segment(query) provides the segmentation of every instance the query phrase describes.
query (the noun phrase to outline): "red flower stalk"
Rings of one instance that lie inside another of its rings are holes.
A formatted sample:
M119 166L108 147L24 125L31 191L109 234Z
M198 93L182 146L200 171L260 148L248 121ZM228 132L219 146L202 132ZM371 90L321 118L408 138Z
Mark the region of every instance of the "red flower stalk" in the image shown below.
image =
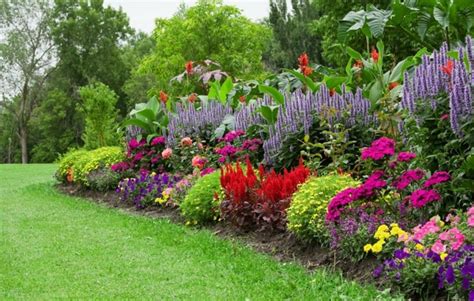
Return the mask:
M354 64L353 63L353 67L359 68L363 68L363 62L360 60L356 60Z
M377 63L379 58L379 54L375 48L373 48L371 53L371 57L375 63Z
M185 68L186 72L189 76L190 75L193 73L193 63L192 61L188 61L187 63L186 61Z
M300 55L298 59L300 69L302 69L302 67L304 67L308 66L309 62L309 58L307 54L305 53L304 53Z

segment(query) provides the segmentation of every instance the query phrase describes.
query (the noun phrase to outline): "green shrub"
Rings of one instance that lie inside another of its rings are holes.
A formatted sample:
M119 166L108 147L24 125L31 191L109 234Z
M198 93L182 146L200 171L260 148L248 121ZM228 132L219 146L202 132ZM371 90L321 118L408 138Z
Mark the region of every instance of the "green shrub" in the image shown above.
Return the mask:
M88 153L88 151L83 149L78 149L80 150L72 150L65 154L60 157L59 160L58 169L56 173L56 177L59 181L64 183L69 182L67 178L69 173L73 173L73 166L77 161Z
M104 147L91 151L81 150L77 150L67 154L62 157L59 163L59 168L57 174L58 179L63 182L73 182L90 188L89 176L92 172L110 168L110 165L123 161L125 158L122 148L118 147ZM98 181L97 174L93 176L93 180L96 185ZM104 176L110 177L110 174L104 173ZM100 186L104 186L101 183ZM106 185L111 185L110 183Z
M288 229L302 239L324 243L328 241L328 233L325 224L325 218L328 204L333 197L340 191L348 187L356 186L360 183L349 176L329 175L321 177L313 177L305 183L300 186L297 192L293 195L293 199L287 212L288 224Z
M192 224L202 224L208 222L216 221L220 215L219 204L223 197L223 192L220 183L220 172L217 171L204 176L196 181L196 182L191 188L181 204L180 205L181 212L188 222ZM216 201L215 194L219 196Z

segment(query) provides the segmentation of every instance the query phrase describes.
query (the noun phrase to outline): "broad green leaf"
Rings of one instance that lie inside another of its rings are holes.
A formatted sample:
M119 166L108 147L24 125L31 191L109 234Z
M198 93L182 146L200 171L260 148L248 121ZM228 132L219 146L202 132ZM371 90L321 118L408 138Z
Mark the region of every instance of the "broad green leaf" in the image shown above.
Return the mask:
M227 99L227 96L232 89L233 87L233 83L230 77L227 77L227 78L224 82L220 88L219 93L219 100L223 103L225 103Z
M359 52L348 46L346 47L346 51L349 55L349 56L356 60L363 60L363 57Z
M270 86L261 85L259 86L259 90L261 93L265 93L270 95L276 103L283 105L285 101L284 98L283 94L282 94L276 89Z
M262 106L258 109L261 114L267 121L270 125L274 125L275 124L277 119L279 106Z

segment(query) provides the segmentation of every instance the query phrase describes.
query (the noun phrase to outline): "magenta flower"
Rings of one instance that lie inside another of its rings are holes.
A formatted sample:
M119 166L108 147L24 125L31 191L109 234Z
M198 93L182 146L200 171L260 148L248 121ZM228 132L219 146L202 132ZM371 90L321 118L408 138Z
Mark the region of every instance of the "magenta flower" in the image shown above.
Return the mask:
M415 154L411 152L401 152L398 154L397 161L402 162L408 162L416 158L416 154Z
M439 201L441 198L437 191L433 190L429 190L419 189L413 192L410 196L411 204L412 202L413 207L417 208L421 208L425 206L427 203L435 201Z
M165 144L165 137L162 136L154 138L151 142L151 145L154 146L160 144Z
M449 181L451 178L450 174L448 172L442 171L437 171L424 183L423 187L428 188L434 185L445 182Z
M211 167L210 167L203 169L200 174L202 176L209 174L215 171L215 169Z
M131 150L135 149L140 146L140 142L138 141L134 138L133 138L129 141L128 145Z
M224 136L224 141L228 142L229 143L233 142L236 138L245 134L245 132L240 130L236 130L238 131L231 131Z
M424 175L424 171L420 169L415 169L413 170L408 170L403 173L400 177L395 180L392 184L393 187L400 191L405 189L407 187L413 182L422 179Z
M392 156L395 151L395 141L392 139L386 137L382 137L372 142L371 146L363 149L362 151L361 158L364 160L371 159L376 160L380 160L387 156Z

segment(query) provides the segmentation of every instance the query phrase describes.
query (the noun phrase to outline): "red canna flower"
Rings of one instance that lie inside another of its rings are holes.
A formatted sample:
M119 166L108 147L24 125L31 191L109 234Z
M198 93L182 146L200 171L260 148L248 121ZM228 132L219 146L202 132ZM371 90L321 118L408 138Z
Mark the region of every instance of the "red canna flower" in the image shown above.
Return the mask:
M307 54L305 53L304 53L300 55L298 59L299 65L300 68L308 66L309 62L309 58Z
M453 71L454 66L454 62L452 60L448 60L446 64L441 67L441 70L449 76L451 76Z
M399 83L397 82L391 82L390 84L389 82L388 89L391 90L395 88L395 87L399 86Z
M246 97L247 96L243 95L239 97L239 101L242 103L246 103Z
M160 101L165 104L166 104L167 100L168 100L168 96L164 91L160 91Z
M371 53L371 57L375 63L377 63L379 58L379 54L375 48L373 48Z
M197 98L197 94L195 93L191 93L193 94L189 95L188 100L190 103L194 103L195 102Z
M192 61L188 61L187 63L186 61L185 68L186 72L189 76L190 75L193 73L193 63Z

